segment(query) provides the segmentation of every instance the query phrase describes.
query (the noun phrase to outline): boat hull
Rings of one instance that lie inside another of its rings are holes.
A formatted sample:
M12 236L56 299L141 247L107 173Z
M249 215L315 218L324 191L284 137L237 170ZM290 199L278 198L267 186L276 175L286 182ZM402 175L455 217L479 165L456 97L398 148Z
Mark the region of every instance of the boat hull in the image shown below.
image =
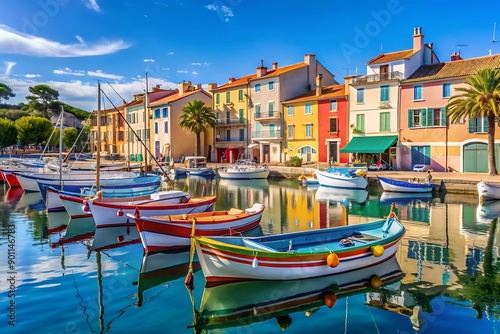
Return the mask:
M269 175L270 169L256 166L235 166L223 167L218 169L217 172L222 179L267 179Z
M483 182L479 182L477 185L477 189L479 197L479 202L494 200L500 200L500 185L490 184Z
M378 179L384 191L394 192L417 193L429 193L433 191L434 184L430 183L418 183L402 181L397 180L393 179L385 178L379 176Z
M362 176L355 176L351 177L336 173L332 173L316 170L316 174L319 185L323 186L339 188L356 189L366 189L368 185L366 178Z

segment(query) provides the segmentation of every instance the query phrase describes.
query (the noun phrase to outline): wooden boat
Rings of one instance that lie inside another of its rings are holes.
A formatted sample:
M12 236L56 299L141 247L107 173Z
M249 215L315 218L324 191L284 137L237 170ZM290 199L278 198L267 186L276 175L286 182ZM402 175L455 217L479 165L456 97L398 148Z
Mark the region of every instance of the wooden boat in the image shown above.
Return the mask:
M259 225L261 220L265 205L256 203L250 208L243 210L233 208L228 210L177 215L149 216L138 215L137 213L126 215L136 222L144 248L147 253L174 247L186 247L190 245L190 239L194 222L197 235L211 236L215 236L239 234L253 229Z
M235 163L228 166L221 167L217 169L217 172L222 179L267 179L270 171L268 167L263 165L259 165L249 160L245 160L241 161L238 161Z
M477 189L480 203L491 200L499 200L500 198L500 185L489 183L483 182L479 182L477 185Z
M302 174L302 175L299 176L298 179L300 185L310 186L319 185L319 181L318 181L317 177L311 176L313 177L309 176L309 177Z
M426 183L421 183L410 181L403 181L382 177L378 176L378 179L384 191L400 192L411 193L428 193L432 192L434 186L432 183L424 182Z
M370 266L384 261L395 254L399 242L405 233L405 229L392 210L388 218L368 223L356 225L297 232L253 238L235 237L215 237L195 236L194 240L199 260L207 283L217 283L248 280L289 280L310 278L342 273Z
M358 189L367 189L368 183L365 177L366 173L364 170L360 170L360 172L356 174L356 172L352 173L348 172L347 174L335 171L326 172L324 171L316 170L316 174L318 181L319 185L324 186L339 188Z
M347 206L350 202L362 204L366 202L368 198L368 191L363 189L346 189L318 186L315 197L317 201L324 202L322 201L335 202L339 202Z
M141 215L148 216L189 214L210 211L215 209L216 196L210 196L193 198L182 195L170 195L167 193L161 192L159 196L144 202L126 202L116 199L116 201L97 199L84 200L83 205L84 211L91 212L97 227L126 225L129 224L133 225L136 223L128 217L127 214L135 214L138 210Z
M206 157L202 156L186 156L183 162L185 167L180 169L184 169L186 173L190 176L212 177L216 175L216 170L207 167L207 162Z
M292 324L292 318L294 314L302 319L324 307L333 308L340 300L353 296L378 291L387 296L400 295L400 283L404 274L394 255L386 261L377 265L341 274L303 280L277 281L254 281L240 282L204 288L199 310L195 310L194 327L197 333L217 331L222 332L224 328L243 326L251 328L251 324L275 318L282 331ZM335 312L340 311L336 306ZM238 328L231 331L238 332Z
M411 205L415 203L422 202L432 202L433 196L431 192L421 193L411 193L389 192L384 191L379 199L379 205L390 205L394 203L401 205Z

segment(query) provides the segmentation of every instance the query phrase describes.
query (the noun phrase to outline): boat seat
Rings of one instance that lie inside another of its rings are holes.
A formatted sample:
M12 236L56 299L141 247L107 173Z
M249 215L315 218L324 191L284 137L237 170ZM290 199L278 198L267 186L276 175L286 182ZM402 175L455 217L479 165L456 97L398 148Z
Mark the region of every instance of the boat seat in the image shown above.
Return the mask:
M235 215L242 214L244 211L240 209L232 208L228 211L228 213L226 214L231 215Z
M367 233L354 232L352 236L349 237L349 239L356 241L363 242L361 243L366 243L378 240L382 239L381 238L373 235L365 234Z
M243 238L242 239L243 243L246 247L258 250L262 250L272 252L276 252L278 251L274 249L259 243Z
M260 211L262 208L262 204L258 203L256 203L250 208L245 209L245 212L250 214Z

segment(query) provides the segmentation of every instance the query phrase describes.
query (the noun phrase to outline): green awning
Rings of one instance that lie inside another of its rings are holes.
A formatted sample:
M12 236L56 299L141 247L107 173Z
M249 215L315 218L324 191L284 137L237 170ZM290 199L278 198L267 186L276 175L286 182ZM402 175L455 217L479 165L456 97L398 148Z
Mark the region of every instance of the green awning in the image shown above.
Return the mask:
M398 135L392 135L390 136L370 136L356 137L352 138L350 142L346 146L339 151L342 153L383 153L390 147L398 140Z

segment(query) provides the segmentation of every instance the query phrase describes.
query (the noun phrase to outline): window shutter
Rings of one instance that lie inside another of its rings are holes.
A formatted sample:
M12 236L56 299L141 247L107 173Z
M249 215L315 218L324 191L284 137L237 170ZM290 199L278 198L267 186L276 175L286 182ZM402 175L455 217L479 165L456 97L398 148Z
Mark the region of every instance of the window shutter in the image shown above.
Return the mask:
M483 117L483 127L482 132L487 132L488 130L488 119L487 117Z
M408 112L408 128L412 128L413 126L413 109L409 109Z
M426 122L427 126L430 126L437 125L439 124L434 124L433 115L433 108L427 108L427 124Z
M475 119L473 118L469 118L468 123L468 132L470 133L474 133L475 131Z
M442 108L441 109L441 124L439 125L443 126L446 126L447 124L447 112L445 107L444 107Z
M426 127L427 125L427 109L424 108L420 110L422 115L421 118L421 123L422 127Z

